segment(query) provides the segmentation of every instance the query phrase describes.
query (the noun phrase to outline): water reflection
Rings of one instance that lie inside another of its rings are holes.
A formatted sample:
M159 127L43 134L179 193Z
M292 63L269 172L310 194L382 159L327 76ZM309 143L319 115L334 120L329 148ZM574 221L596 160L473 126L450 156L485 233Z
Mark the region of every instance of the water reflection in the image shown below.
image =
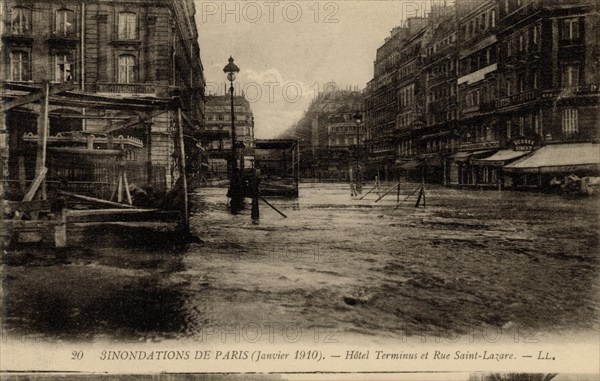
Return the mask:
M182 260L184 252L183 247L170 234L112 226L101 231L86 231L90 243L86 248L72 249L63 254L60 264L48 251L40 253L25 253L21 262L16 265L6 266L3 279L3 287L7 291L4 302L4 332L10 335L23 335L62 340L89 340L106 337L129 341L176 338L194 325L186 309L186 300L189 296L185 287L187 279L179 275L186 269Z

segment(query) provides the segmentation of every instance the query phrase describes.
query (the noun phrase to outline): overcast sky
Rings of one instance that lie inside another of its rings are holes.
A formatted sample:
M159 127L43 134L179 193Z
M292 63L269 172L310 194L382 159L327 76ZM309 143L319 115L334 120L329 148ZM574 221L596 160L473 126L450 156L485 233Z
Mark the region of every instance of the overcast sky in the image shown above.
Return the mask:
M403 0L363 0L323 1L304 0L300 1L196 1L198 27L200 38L201 55L207 82L207 92L224 94L225 76L222 70L231 54L241 70L236 81L236 88L245 89L246 97L250 100L255 117L255 133L257 138L272 138L301 118L315 94L328 82L335 81L341 89L351 86L363 89L373 74L373 63L377 49L388 35L391 29L409 17L430 8L432 0L413 1Z

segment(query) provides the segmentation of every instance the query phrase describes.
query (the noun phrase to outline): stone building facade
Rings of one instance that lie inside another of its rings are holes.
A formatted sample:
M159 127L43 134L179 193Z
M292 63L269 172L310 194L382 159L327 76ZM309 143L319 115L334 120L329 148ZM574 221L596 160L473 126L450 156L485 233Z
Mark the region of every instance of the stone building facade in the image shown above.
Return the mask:
M364 121L357 125L354 119L355 114L364 110L364 96L363 91L353 88L340 89L334 82L324 85L327 90L319 93L311 103L308 109L298 123L280 137L298 139L300 146L300 173L302 177L318 178L322 180L345 180L348 176L349 165L356 160L358 154L363 162L366 154L365 142L366 138L366 131Z
M600 91L600 45L596 37L600 23L600 5L596 2L576 0L456 0L453 6L434 7L418 29L400 34L397 28L377 51L374 78L368 84L366 93L369 157L371 168L381 168L383 160L388 170L394 158L394 171L415 173L428 181L469 186L487 186L546 187L559 177L571 173L583 176L600 172L598 137L600 128L598 122ZM396 120L395 128L390 127L392 118ZM426 105L420 114L419 105Z
M230 95L221 96L209 95L205 99L204 107L205 121L205 126L201 138L203 148L204 147L211 176L220 176L224 177L227 173L227 159L231 153L231 102ZM244 144L243 153L245 157L252 157L252 153L255 147L254 126L254 118L250 103L243 94L234 96L234 119L236 131L236 142Z

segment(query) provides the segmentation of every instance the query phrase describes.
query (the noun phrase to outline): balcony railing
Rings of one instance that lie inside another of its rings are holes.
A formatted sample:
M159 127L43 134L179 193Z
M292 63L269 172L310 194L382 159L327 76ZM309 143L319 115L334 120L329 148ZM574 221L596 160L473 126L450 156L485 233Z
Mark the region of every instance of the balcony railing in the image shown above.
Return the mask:
M169 90L173 87L166 85L159 85L151 83L86 83L85 88L86 92L96 93L129 94L162 95L167 95Z
M459 150L464 151L476 150L487 149L494 149L499 148L500 144L499 145L499 141L486 141L488 142L466 143L460 144L458 147Z
M501 108L506 107L517 104L528 102L539 98L541 94L539 89L531 90L512 95L508 97L502 98L496 101L495 104L496 108Z
M515 23L519 20L541 9L541 0L529 0L527 3L521 6L514 10L510 13L501 18L500 22L504 25L511 25ZM547 0L545 6L548 3Z
M600 94L600 85L596 84L589 84L591 85L586 85L567 87L551 89L543 90L542 94L542 98L546 99L553 98L559 96L564 97L580 95Z
M108 145L108 139L102 136L98 137L89 134L85 135L79 132L74 132L76 133L62 135L60 132L55 136L47 136L47 143L79 143L86 144L90 141L89 137L91 137L91 141L95 144ZM112 142L115 146L124 145L140 148L144 146L144 144L141 139L129 136L124 137L120 134L118 137L114 137ZM38 142L38 136L32 133L25 133L22 138L24 142Z

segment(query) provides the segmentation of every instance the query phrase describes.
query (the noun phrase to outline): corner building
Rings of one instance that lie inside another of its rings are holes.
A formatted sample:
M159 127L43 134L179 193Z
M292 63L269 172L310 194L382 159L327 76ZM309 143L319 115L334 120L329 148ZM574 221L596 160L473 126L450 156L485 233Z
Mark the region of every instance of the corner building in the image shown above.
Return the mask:
M61 84L75 85L69 91L50 96L48 114L49 119L48 144L48 180L69 183L69 190L106 198L114 178L115 165L122 159L127 169L130 183L166 190L173 186L179 175L176 126L183 123L188 169L193 172L197 167L196 135L203 124L203 97L205 83L195 20L195 6L192 0L152 1L25 1L2 2L2 68L0 74L6 102L39 91L48 82L51 90ZM10 179L32 178L37 138L36 124L42 107L37 103L28 103L8 110L4 121L8 135L8 174Z

